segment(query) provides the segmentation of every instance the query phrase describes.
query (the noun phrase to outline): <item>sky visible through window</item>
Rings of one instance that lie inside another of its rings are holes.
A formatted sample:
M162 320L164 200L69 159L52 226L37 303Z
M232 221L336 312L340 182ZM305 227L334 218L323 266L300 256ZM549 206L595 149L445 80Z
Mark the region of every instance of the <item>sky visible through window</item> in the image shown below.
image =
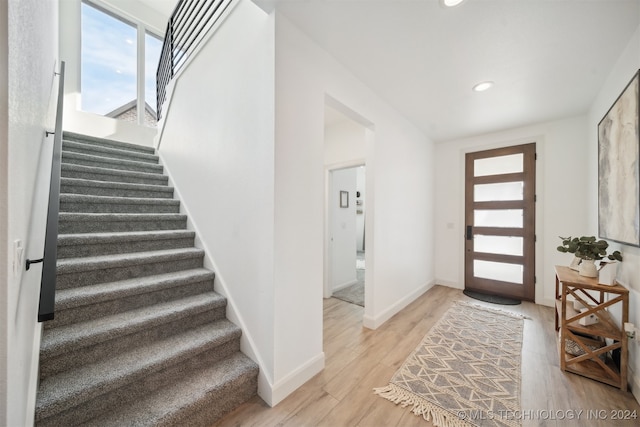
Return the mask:
M137 69L137 30L135 26L82 2L82 23L81 76L82 110L105 115L137 99L136 75ZM162 40L147 32L145 36L145 100L155 112L156 106L155 74L162 45Z

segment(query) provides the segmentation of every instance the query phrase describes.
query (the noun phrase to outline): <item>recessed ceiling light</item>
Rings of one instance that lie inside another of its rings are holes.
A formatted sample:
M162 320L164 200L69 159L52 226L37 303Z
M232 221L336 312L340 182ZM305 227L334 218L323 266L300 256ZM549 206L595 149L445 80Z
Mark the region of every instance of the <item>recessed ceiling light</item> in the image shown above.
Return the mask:
M442 2L445 6L449 7L453 7L458 5L464 1L465 0L442 0Z
M484 81L475 85L472 89L477 92L480 92L485 91L492 87L494 84L494 82L490 81Z

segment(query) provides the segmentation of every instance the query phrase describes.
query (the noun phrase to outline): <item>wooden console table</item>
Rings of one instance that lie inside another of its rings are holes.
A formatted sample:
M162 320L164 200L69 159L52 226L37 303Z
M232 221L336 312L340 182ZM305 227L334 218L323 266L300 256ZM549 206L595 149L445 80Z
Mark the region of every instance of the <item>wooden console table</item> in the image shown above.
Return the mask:
M616 283L612 286L599 284L598 279L585 277L565 266L555 266L556 278L555 296L556 300L555 328L559 333L560 370L571 372L627 390L627 374L628 342L623 324L628 321L629 290ZM617 324L607 309L616 305L620 305L622 316L622 324ZM593 314L598 317L598 322L591 325L580 325L579 320ZM574 309L573 301L566 299L569 295L589 309L583 312ZM610 351L620 349L620 361L618 369L611 358ZM571 354L566 351L568 344L578 348L580 355ZM600 346L593 346L594 341Z

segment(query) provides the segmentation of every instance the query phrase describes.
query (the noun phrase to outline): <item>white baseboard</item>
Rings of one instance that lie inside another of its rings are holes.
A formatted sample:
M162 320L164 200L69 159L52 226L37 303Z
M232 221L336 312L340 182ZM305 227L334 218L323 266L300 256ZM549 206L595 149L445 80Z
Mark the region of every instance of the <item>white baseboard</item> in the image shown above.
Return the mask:
M535 304L549 307L555 307L555 300L546 298L541 298L543 299L537 299L535 302Z
M314 376L323 370L325 365L325 358L324 351L305 363L271 386L267 383L261 386L259 377L258 395L270 406L274 407L283 400L290 394L296 390Z
M464 289L464 285L457 282L444 279L435 279L436 284L452 288L459 289Z
M35 425L34 416L35 418L36 400L37 392L40 378L39 377L40 372L39 369L41 341L43 325L43 323L36 323L35 327L32 354L30 374L31 374L28 383L28 390L29 390L26 410L27 412L24 419L32 425Z
M371 316L366 314L363 317L363 326L370 329L376 329L416 299L434 286L436 282L433 280L420 287L415 291L403 298L381 313L375 316Z

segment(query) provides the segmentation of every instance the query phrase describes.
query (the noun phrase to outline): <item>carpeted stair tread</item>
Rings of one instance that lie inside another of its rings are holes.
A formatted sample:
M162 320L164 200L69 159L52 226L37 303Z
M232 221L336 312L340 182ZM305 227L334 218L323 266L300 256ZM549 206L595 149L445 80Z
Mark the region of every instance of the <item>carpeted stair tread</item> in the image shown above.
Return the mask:
M56 294L56 310L65 310L87 305L124 298L134 295L148 293L169 288L207 280L213 281L215 275L211 270L201 269L186 270L113 282L60 290ZM225 298L219 295L220 300Z
M186 229L187 216L180 214L157 214L145 213L141 214L125 213L75 213L59 212L59 234L66 234L100 232L139 231L158 230L163 230Z
M113 254L101 256L74 258L63 259L58 261L57 266L57 275L97 269L106 269L113 268L117 266L129 266L180 259L196 257L202 257L204 253L203 249L193 248L181 248L175 249L153 251L137 253Z
M183 248L105 255L89 257L67 258L58 260L57 267L57 289L63 289L84 286L94 283L101 283L128 279L166 273L183 269L190 269L202 266L204 255L203 249L192 248Z
M127 150L111 147L101 146L93 144L88 144L78 141L72 141L68 140L63 142L62 149L69 152L73 152L116 159L132 160L157 164L159 161L159 157L155 154L148 154L137 151Z
M93 283L74 287L59 289L57 293L55 308L55 318L43 324L45 329L54 328L87 321L101 317L109 316L136 309L213 291L215 276L213 272L194 265L193 269L181 269L168 273L162 273L129 279L109 281L104 283ZM224 306L219 312L224 316Z
M180 207L180 200L161 198L141 198L109 196L83 195L75 194L60 194L60 211L69 212L98 213L179 213Z
M166 185L140 184L91 180L76 178L61 178L61 193L72 194L87 194L113 196L128 197L170 198L173 198L174 188Z
M62 153L62 163L75 164L120 170L125 170L150 173L157 173L162 174L163 170L163 166L159 164L154 164L143 162L119 159L113 159L99 156L70 152L63 150Z
M187 374L169 387L161 388L144 398L88 422L89 426L117 427L125 425L132 427L210 425L225 414L251 397L250 390L255 387L258 369L255 363L240 353L236 354L215 364ZM234 400L232 390L237 392L238 388L245 388L244 396ZM212 414L208 417L197 417L203 412Z
M86 233L72 234L62 234L58 236L57 249L58 259L86 256L96 256L120 253L142 252L147 251L193 247L196 232L188 230L156 230L158 231L128 232Z
M63 141L76 141L88 144L93 144L104 147L104 146L117 148L124 150L136 151L144 153L154 154L155 150L153 147L123 142L105 138L96 137L65 131L63 134Z
M107 220L111 221L115 220L128 221L145 221L150 219L159 221L163 219L170 218L186 219L186 215L178 214L144 214L122 213L76 213L60 212L60 216L64 219L77 221L88 220Z
M217 321L186 332L118 355L112 358L65 372L43 379L40 384L38 401L36 410L40 418L44 418L77 405L123 386L144 376L181 362L199 353L212 350L217 346L234 339L238 339L241 333L238 327L225 319Z
M214 291L208 293L196 295L177 300L103 317L90 321L48 329L46 334L43 334L41 345L41 360L64 353L69 348L82 348L101 343L129 334L175 321L184 317L211 310L226 305L226 300Z
M134 183L158 185L166 185L168 182L168 177L160 173L139 172L103 167L88 166L75 164L61 163L61 177L84 179L113 182L128 183Z
M195 232L190 230L159 230L155 231L136 232L98 233L93 233L65 234L59 236L58 246L79 244L94 243L118 242L142 240L158 240L183 237L195 237Z

